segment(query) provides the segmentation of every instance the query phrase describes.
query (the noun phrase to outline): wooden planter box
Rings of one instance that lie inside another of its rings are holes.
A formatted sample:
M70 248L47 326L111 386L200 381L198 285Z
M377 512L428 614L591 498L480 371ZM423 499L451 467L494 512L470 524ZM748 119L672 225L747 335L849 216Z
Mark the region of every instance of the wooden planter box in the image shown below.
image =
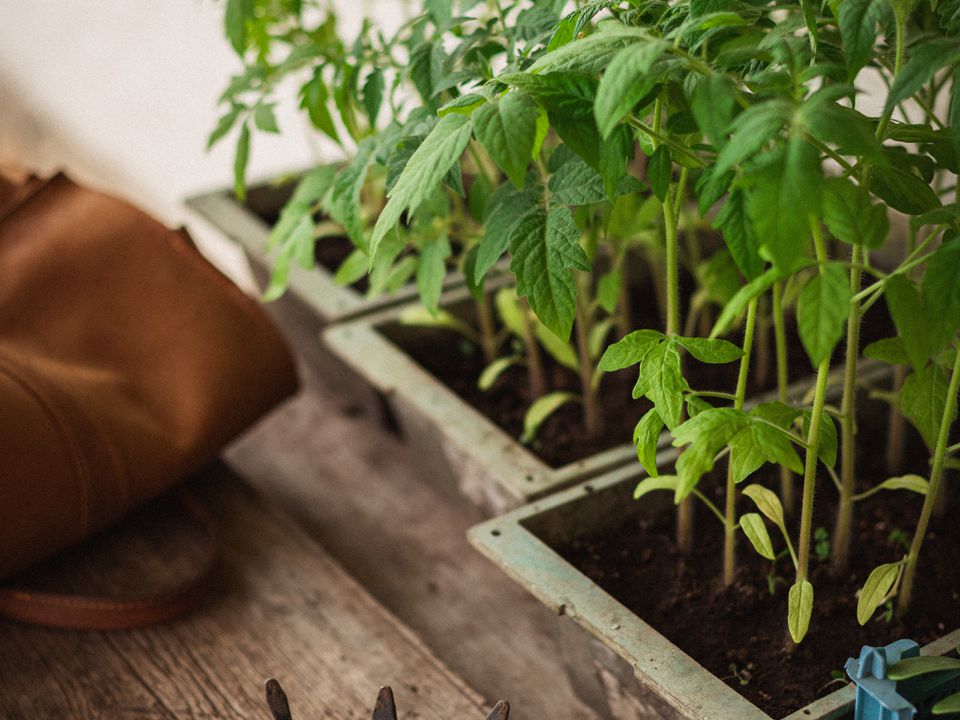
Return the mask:
M577 694L603 717L624 720L773 720L598 586L552 549L613 517L623 517L625 513L641 517L673 509L667 492L648 495L641 504L632 500L632 492L643 470L628 466L473 527L469 532L469 542L560 617L559 637L571 681ZM855 686L848 685L790 714L785 720L830 720L852 716ZM924 654L945 654L955 649L960 639L960 629L923 648ZM660 459L666 464L675 457L675 450L664 451ZM850 648L850 654L856 654L860 648Z
M371 299L351 287L336 285L333 271L319 265L308 271L294 262L290 270L288 291L279 300L263 305L283 332L294 350L304 358L312 376L363 406L382 411L382 402L370 386L317 342L318 334L328 325L349 320L414 300L418 294L412 284L392 294ZM232 190L226 189L192 197L186 200L188 206L243 248L261 293L267 286L274 262L265 253L272 225L265 218L276 217L293 192L295 181L283 184L265 183L250 187L246 204L237 200ZM464 284L461 273L451 273L444 285L449 288Z

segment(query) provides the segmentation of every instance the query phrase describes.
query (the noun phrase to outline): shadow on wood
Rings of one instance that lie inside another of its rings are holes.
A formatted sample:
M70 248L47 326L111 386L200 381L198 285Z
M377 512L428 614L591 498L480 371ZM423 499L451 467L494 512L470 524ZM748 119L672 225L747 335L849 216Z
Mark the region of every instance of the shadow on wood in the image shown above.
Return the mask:
M267 704L275 720L292 720L287 697L278 681L274 679L269 679L266 684L266 696ZM397 712L392 689L388 687L381 687L373 712L372 720L398 720ZM485 720L508 720L510 707L506 701L498 701Z

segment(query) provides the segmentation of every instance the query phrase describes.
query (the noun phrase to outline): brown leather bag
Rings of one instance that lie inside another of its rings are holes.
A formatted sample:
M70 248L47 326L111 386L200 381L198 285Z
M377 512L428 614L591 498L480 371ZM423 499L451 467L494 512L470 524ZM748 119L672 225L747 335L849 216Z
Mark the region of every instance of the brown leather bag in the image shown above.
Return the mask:
M284 342L260 308L199 254L184 231L171 231L130 204L79 186L62 174L48 180L0 181L0 580L85 539L166 490L217 456L219 449L297 387L294 364ZM119 627L164 619L186 608L203 591L205 577L162 597L112 601L96 598L70 598L11 589L0 590L0 614L60 626Z

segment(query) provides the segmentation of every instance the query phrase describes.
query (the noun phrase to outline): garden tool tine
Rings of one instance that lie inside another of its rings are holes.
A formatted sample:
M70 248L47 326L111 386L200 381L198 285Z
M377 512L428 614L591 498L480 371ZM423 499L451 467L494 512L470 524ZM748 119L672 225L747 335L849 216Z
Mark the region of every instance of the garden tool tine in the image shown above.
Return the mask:
M373 712L372 720L397 720L397 714L392 690L388 685L380 689L376 705Z
M267 704L275 720L292 720L287 697L279 683L276 679L271 678L266 683L266 696Z
M505 701L499 701L491 711L486 720L507 720L509 715L510 705Z

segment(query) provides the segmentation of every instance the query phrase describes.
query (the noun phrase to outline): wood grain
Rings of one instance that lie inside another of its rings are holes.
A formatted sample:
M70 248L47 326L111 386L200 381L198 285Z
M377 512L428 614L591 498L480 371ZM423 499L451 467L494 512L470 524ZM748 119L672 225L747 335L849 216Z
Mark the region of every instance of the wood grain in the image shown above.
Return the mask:
M135 631L104 633L55 631L0 622L0 717L10 720L49 718L91 719L204 718L247 720L269 717L263 690L266 677L278 677L289 695L295 719L368 718L380 685L392 684L401 707L416 708L405 717L438 720L485 717L482 700L336 563L283 511L244 484L223 466L214 466L190 487L211 511L221 528L225 564L220 588L201 609L181 621ZM30 583L115 590L131 584L131 578L186 572L183 558L198 551L197 543L171 503L147 511L83 551L72 553L24 579Z

